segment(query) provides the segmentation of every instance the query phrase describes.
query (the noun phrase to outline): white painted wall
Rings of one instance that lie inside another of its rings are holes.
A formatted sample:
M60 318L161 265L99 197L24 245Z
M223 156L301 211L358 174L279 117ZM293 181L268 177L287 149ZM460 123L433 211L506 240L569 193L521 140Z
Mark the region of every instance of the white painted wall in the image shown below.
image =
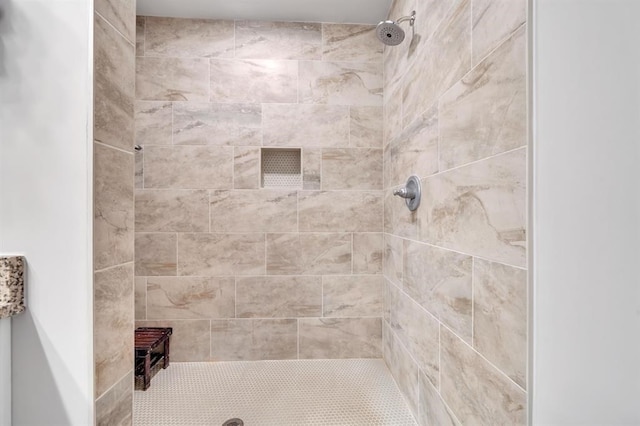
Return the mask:
M11 425L11 318L0 319L0 425Z
M93 425L92 282L91 266L92 242L91 146L92 110L92 0L0 0L2 15L0 22L0 253L16 253L25 255L27 260L27 312L12 319L13 388L13 425Z
M533 238L534 250L532 412L533 425L640 425L640 24L640 2L633 0L533 0L534 45Z

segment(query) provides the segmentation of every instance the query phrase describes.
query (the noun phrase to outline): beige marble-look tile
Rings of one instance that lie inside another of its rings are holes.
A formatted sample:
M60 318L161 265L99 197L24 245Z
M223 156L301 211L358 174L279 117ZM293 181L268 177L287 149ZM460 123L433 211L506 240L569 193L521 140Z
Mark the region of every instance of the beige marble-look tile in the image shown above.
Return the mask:
M303 189L308 190L319 190L322 186L321 178L322 168L322 150L319 148L304 148L302 151L302 167Z
M440 128L440 169L444 170L526 145L527 141L526 62L526 45L525 28L521 27L516 33L442 96L439 106Z
M346 147L349 143L349 110L348 106L330 105L269 104L265 104L263 114L263 145L268 146L317 147Z
M298 62L289 60L223 60L211 59L210 64L210 80L211 88L210 101L225 103L289 103L297 101Z
M104 20L96 14L94 21L94 130L93 134L94 140L128 151L132 150L134 143L134 109L135 53L133 45L125 39Z
M141 100L195 101L209 101L209 60L204 58L173 58L151 57L137 57L136 62L136 99Z
M395 306L399 291L398 287L385 277L384 276L383 299L383 312L384 328L390 327L392 319L391 317L391 313Z
M143 153L136 151L134 157L134 189L142 189L144 185L143 186L144 166L144 160Z
M172 145L172 103L164 101L135 101L135 143L142 146L155 145Z
M410 354L424 374L437 386L439 382L439 322L435 317L427 312L407 294L392 287L393 296L391 300L392 304L390 308L390 325L396 336Z
M224 191L210 191L210 232L224 232L229 230L231 225L234 232L289 232L297 230L297 191L261 189L260 190Z
M170 233L136 233L135 238L135 272L136 276L175 276L177 264L177 239L176 234Z
M281 234L267 234L267 275L295 275L350 274L352 259L352 239L351 234L337 233L285 233Z
M135 195L135 229L139 232L209 232L209 202L208 191L204 190L136 190Z
M234 147L233 180L234 189L258 189L260 184L261 170L260 162L261 160L261 149L258 147Z
M229 319L227 320L211 320L211 361L217 361L280 360L297 358L297 319Z
M145 28L146 20L144 16L136 16L136 56L144 56L145 52L145 45L144 47L145 39Z
M384 334L383 338L384 342L384 346L383 351L384 359L388 367L414 416L417 417L418 411L418 402L419 388L418 377L419 371L418 367L413 361L409 353L401 344L391 329L387 326L383 327Z
M133 308L134 298L134 287L133 264L129 263L94 273L94 326L95 370L95 393L98 397L115 384L133 368L133 342L134 316Z
M195 362L210 361L211 341L211 331L210 320L186 320L164 319L166 320L146 321L136 321L136 327L173 327L173 332L171 339L171 361L180 362Z
M406 38L404 42L396 46L385 46L383 56L385 84L385 94L390 85L400 85L400 79L408 68L409 64L416 54L415 49L416 42L422 39L421 32L414 35L414 31L407 27L402 24L405 30ZM417 10L417 0L397 0L392 2L390 9L386 19L396 21L402 17L410 15L411 11ZM421 15L416 18L417 23L415 29L425 17ZM430 0L420 0L421 3Z
M146 320L147 289L147 277L135 277L134 282L135 287L134 288L134 298L135 320Z
M375 34L375 25L351 24L339 24L325 23L322 27L322 59L332 61L376 62L382 62L383 44L379 42Z
M318 317L322 315L322 278L318 276L264 276L260 277L236 277L236 292L237 296L236 309L236 318L271 318L284 317L288 318L303 317Z
M402 109L403 103L402 84L397 84L385 87L384 92L383 115L384 115L383 126L383 146L387 147L392 141L400 136L403 128L403 118Z
M428 41L423 49L419 51L412 65L403 79L404 83L403 96L403 121L405 126L410 124L421 114L429 108L437 101L438 97L464 76L471 68L471 0L457 0L450 10L448 15Z
M135 0L95 0L94 5L95 11L99 14L125 37L131 44L135 43L136 20L136 4Z
M304 22L283 22L238 20L236 24L235 31L235 57L247 59L293 59L297 60L308 59L322 59L322 27L320 23Z
M382 79L382 65L378 63L362 62L301 61L299 67L299 101L303 103L362 106L382 106L382 94L383 90Z
M234 277L217 277L213 278L189 277L147 277L147 319L151 320L158 319L192 319L227 318L235 316L235 282Z
M396 236L385 233L384 236L384 247L383 270L384 276L392 283L402 288L403 274L403 263L404 259L403 250L403 240Z
M421 0L416 2L415 7L416 14L415 31L417 36L410 46L410 50L416 51L421 50L433 34L437 29L442 20L446 18L449 11L457 0ZM416 54L408 56L409 64L411 64L411 60Z
M526 22L527 4L527 0L474 0L472 8L473 21L472 25L473 39L473 63L474 65L481 61L485 56Z
M404 240L404 260L403 264L404 290L427 310L469 343L471 343L472 329L472 257L420 243Z
M383 144L383 108L378 106L371 107L365 106L352 106L350 109L350 136L349 147L361 147L382 148Z
M99 270L133 260L134 217L133 180L133 154L126 153L100 144L94 144L94 198L93 247L94 269Z
M323 189L327 190L336 189L348 189L379 190L383 189L383 161L381 149L359 148L330 148L322 150L322 161Z
M300 191L298 197L298 216L300 232L382 232L382 221L383 203L381 191Z
M383 301L383 277L380 275L375 275L357 276L354 275L350 276L327 276L323 277L322 286L323 311L322 316L327 317L379 317L382 315Z
M95 424L98 426L132 426L134 380L133 373L129 372L123 377L115 385L96 400L95 405L95 413L96 419Z
M299 320L299 358L304 359L334 359L357 358L381 358L382 323L381 318L306 318Z
M250 275L262 275L265 271L265 239L264 234L196 234L185 233L178 236L178 269L179 275L190 276Z
M527 275L526 270L511 267L474 258L474 348L524 389L526 389L527 329Z
M514 383L492 366L461 340L445 328L441 326L441 342L442 346L441 361L441 395L462 424L522 425L526 424L527 411L526 404L526 393Z
M419 374L419 410L418 421L420 425L429 426L461 426L455 416L447 406L434 386L424 374Z
M407 208L405 199L393 195L393 190L401 187L399 186L388 188L384 193L384 232L406 238L417 239L419 232L419 220L420 210L424 201L423 197L420 208L415 211L411 211ZM424 187L422 190L424 195Z
M234 147L186 146L150 146L145 148L145 165L144 186L148 189L154 188L161 189L229 189L233 188L233 165Z
M173 144L178 145L215 145L219 146L226 145L261 145L262 139L262 109L260 105L248 104L222 104L188 102L174 104L173 127Z
M230 20L188 19L157 17L146 17L145 42L145 56L181 57L204 57L208 58L223 57L234 57L234 22Z
M485 258L521 267L526 265L526 147L509 152L425 179L422 183L423 198L422 205L418 210L420 217L420 240Z
M383 264L383 257L384 245L382 233L353 233L353 274L382 274Z
M408 177L412 175L416 175L422 178L438 172L439 144L438 113L438 107L433 107L420 116L409 126L404 130L400 136L390 142L390 160L388 177L389 181L385 183L385 187L405 184Z

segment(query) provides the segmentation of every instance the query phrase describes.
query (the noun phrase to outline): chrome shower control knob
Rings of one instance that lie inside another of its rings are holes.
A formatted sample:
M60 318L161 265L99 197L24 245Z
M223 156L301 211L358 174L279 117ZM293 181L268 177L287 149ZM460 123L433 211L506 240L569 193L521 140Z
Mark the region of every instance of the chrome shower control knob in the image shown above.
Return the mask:
M421 187L420 180L418 176L412 175L414 176L409 177L404 187L393 190L393 195L398 196L405 199L405 202L410 211L415 211L418 207L420 203L421 195Z

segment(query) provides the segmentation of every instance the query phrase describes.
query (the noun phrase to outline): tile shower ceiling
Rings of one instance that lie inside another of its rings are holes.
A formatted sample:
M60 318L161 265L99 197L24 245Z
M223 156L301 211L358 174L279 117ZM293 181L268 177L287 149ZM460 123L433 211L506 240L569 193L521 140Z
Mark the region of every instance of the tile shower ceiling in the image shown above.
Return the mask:
M343 23L376 23L385 18L392 0L232 0L137 0L137 15L189 18L232 19L283 21L326 22Z

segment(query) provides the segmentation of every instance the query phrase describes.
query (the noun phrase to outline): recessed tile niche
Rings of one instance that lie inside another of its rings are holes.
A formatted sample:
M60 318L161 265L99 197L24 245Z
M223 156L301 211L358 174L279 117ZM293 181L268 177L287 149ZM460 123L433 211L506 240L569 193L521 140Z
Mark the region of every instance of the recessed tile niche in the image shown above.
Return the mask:
M262 161L261 186L264 188L302 188L301 158L301 149L262 149L261 157Z

